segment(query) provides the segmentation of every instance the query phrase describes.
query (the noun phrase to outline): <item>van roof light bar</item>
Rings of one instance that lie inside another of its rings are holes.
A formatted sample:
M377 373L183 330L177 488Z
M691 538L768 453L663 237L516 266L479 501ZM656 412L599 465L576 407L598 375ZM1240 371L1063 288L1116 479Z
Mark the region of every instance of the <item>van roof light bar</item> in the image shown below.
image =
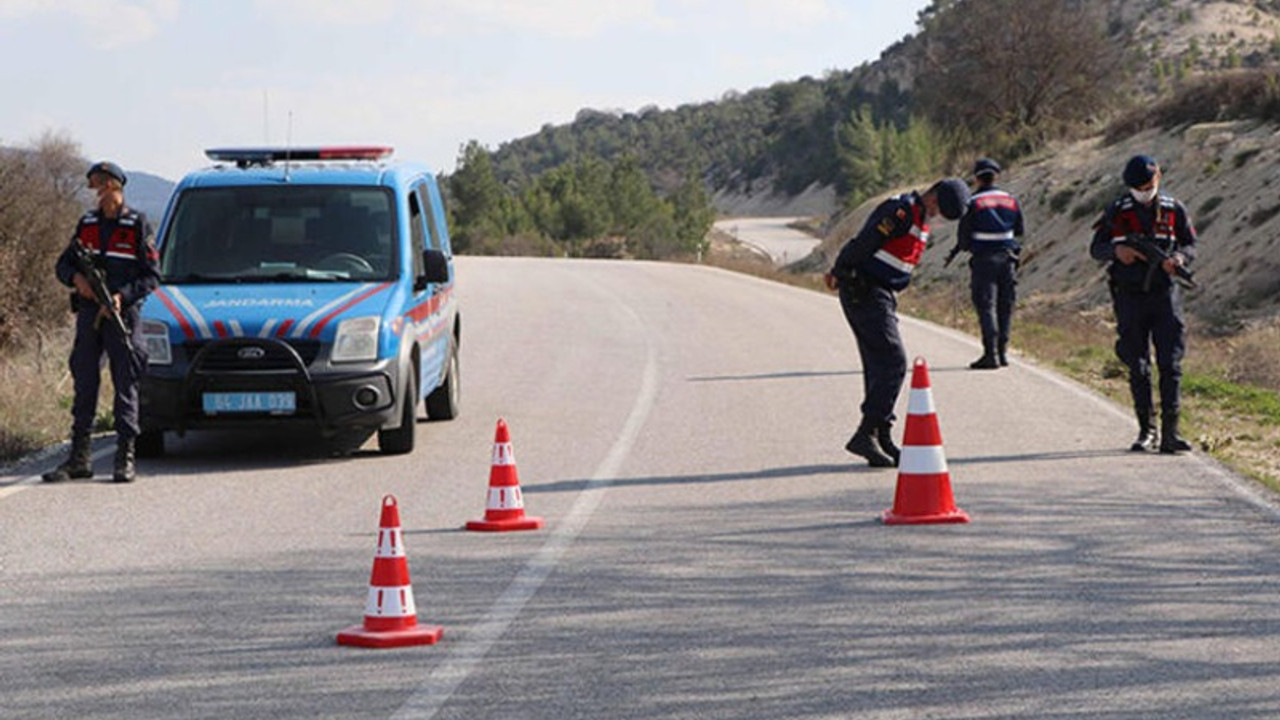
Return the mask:
M393 154L394 148L387 146L333 146L323 147L278 148L274 147L244 148L210 148L205 150L206 157L217 162L231 162L242 168L257 166L266 166L278 161L291 161L369 160L374 161L386 159Z

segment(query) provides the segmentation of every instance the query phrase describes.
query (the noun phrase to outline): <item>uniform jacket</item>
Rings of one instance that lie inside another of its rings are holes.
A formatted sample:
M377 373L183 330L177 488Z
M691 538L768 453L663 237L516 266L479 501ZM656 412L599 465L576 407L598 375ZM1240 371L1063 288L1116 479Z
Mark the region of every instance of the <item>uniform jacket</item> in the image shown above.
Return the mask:
M988 186L973 195L966 213L958 224L958 248L978 254L1020 249L1019 241L1024 231L1022 214L1017 199L1009 193L994 186Z
M78 243L101 260L109 291L121 294L123 308L129 308L144 298L156 288L159 282L158 253L151 237L151 229L145 215L123 207L108 238L103 231L103 217L99 209L91 210L79 219L75 233L68 246L59 257L56 264L56 275L64 285L73 286L72 278L76 272L73 251L74 244Z
M1179 252L1188 265L1195 259L1197 235L1184 204L1170 196L1160 195L1151 205L1141 205L1127 194L1112 203L1093 227L1095 231L1090 248L1091 256L1099 260L1110 260L1109 273L1113 285L1122 289L1141 290L1149 268L1148 263L1140 261L1127 266L1115 260L1115 246L1130 236L1139 236L1151 239L1166 252ZM1167 290L1174 284L1166 272L1156 272L1151 290Z
M925 219L925 209L918 193L914 192L889 198L874 210L858 234L848 241L838 255L832 268L832 274L843 284L856 278L876 283L897 291L907 287L913 270L919 262L928 239L929 229Z

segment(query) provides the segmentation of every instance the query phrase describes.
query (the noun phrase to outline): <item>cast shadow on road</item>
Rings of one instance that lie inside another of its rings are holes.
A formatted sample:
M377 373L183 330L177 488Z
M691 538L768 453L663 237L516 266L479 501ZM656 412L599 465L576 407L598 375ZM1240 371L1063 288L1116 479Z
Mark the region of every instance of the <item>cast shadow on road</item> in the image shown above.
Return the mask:
M847 464L828 464L824 465L808 465L757 470L749 470L710 474L700 474L622 478L610 480L605 483L608 487L632 487L697 484L788 479L859 471L858 467ZM571 479L555 482L524 485L522 489L525 495L542 493L577 492L586 489L594 481L587 479ZM873 471L865 466L862 470Z
M694 376L686 378L687 382L699 383L704 382L718 382L793 379L845 376L859 376L865 374L859 368L850 370L800 371L784 371L780 372L709 376ZM967 366L958 366L942 366L929 368L930 373L970 372Z

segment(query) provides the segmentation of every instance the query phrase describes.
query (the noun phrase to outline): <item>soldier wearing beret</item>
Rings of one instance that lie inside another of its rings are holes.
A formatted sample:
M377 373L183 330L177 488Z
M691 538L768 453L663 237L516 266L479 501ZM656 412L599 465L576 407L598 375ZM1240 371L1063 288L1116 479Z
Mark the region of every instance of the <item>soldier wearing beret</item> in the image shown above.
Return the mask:
M1090 250L1093 259L1109 262L1109 284L1117 325L1116 355L1128 367L1130 388L1140 432L1130 450L1175 453L1191 450L1191 445L1179 435L1181 361L1185 350L1185 326L1181 306L1183 293L1172 277L1195 259L1197 234L1183 203L1160 192L1162 173L1157 161L1146 155L1136 155L1127 162L1122 177L1128 191L1109 206L1095 225ZM1151 349L1153 345L1159 376L1161 433L1155 431L1151 373ZM1149 243L1147 252L1134 248L1135 237Z
M1008 365L1007 355L1013 311L1016 301L1016 275L1021 248L1020 240L1024 232L1022 214L1017 198L994 184L1002 168L991 158L981 158L975 162L974 173L976 186L967 211L958 226L956 252L970 251L971 297L982 333L983 355L970 365L970 369L996 369Z
M824 279L827 288L838 293L844 315L855 336L863 367L864 395L859 426L846 445L846 450L867 460L874 467L895 467L900 453L891 436L894 408L905 377L907 364L906 353L898 329L896 293L906 288L923 252L929 233L928 220L939 215L951 221L961 218L969 201L969 189L961 179L946 177L922 193L915 191L893 197L878 205L857 235L845 244Z
M69 458L42 478L46 483L92 477L90 434L97 409L102 356L107 356L114 390L114 417L117 445L112 477L115 482L132 482L135 478L135 439L139 433L138 412L138 388L145 362L141 347L139 316L142 301L159 285L158 254L151 237L152 231L145 215L126 206L123 191L128 178L117 164L103 161L93 164L86 174L89 187L97 196L96 207L80 218L73 237L56 262L56 275L60 282L72 289L72 305L76 318L76 332L69 362L74 384L73 418ZM76 259L78 249L102 273L112 308L103 307ZM118 313L128 334L124 335L115 323L102 321L113 309Z

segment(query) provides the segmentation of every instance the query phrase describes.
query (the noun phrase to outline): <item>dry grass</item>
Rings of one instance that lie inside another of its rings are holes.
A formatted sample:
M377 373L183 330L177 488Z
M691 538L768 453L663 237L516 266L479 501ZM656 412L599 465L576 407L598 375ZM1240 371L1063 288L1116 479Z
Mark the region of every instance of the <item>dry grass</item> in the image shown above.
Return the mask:
M29 347L15 349L0 362L0 463L12 461L67 438L71 423L70 410L73 394L73 386L67 363L71 340L70 327L48 336L40 337ZM109 375L104 373L95 430L111 429L111 386Z

